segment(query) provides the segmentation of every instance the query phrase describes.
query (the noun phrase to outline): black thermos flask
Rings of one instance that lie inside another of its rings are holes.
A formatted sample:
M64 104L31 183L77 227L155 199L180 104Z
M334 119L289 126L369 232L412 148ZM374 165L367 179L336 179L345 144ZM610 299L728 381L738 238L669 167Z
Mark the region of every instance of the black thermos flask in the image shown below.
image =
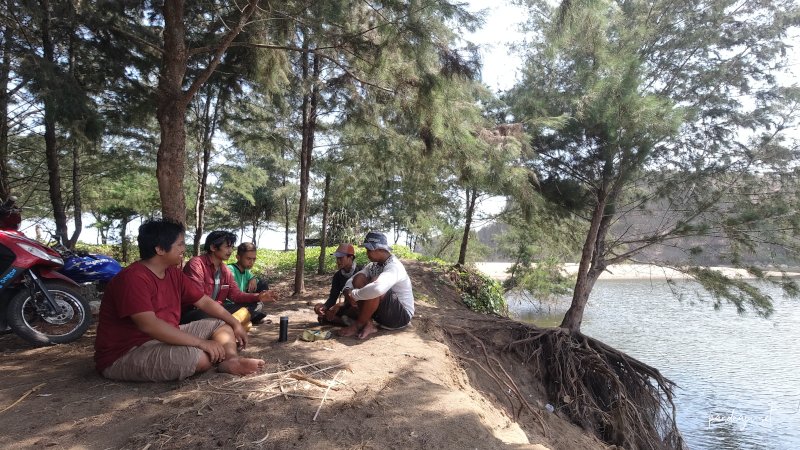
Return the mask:
M286 342L288 339L288 316L281 316L280 319L279 338L278 342Z

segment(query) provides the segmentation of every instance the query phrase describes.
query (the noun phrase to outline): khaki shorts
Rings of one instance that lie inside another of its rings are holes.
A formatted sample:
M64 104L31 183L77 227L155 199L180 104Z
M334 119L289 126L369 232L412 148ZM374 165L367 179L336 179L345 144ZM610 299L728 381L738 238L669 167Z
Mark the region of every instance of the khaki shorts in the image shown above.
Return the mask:
M110 379L124 381L163 381L182 380L194 374L203 352L199 348L166 344L157 340L150 340L141 345L130 350L102 372L103 376ZM182 331L202 339L209 339L217 329L224 325L223 321L216 319L204 319L179 326Z

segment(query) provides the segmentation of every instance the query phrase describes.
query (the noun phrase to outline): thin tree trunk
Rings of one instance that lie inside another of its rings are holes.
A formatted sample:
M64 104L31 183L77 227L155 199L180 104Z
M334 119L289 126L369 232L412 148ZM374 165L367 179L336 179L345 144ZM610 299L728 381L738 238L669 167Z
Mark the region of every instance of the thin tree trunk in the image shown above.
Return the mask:
M297 247L296 252L297 258L295 271L294 290L293 295L301 295L304 291L305 240L306 221L310 175L316 119L316 105L317 101L316 80L319 68L318 57L314 54L313 61L311 87L308 93L304 94L302 108L303 113L302 122L302 141L300 155L300 195L297 219L296 237ZM302 79L304 83L309 82L309 63L308 40L304 38L302 59L301 63L302 71Z
M52 96L56 94L46 91L43 96L44 111L45 141L45 150L48 172L49 197L52 205L57 237L61 243L68 244L67 219L61 189L61 178L55 128L56 127ZM40 4L43 12L42 25L42 39L44 60L48 63L55 64L54 45L51 38L50 31L51 14L49 6L49 0L41 0Z
M287 183L287 174L284 172L282 175L281 184L283 195L283 207L284 229L284 251L288 251L289 234L290 220L289 201L288 194L286 189ZM286 159L286 152L285 148L281 148L281 159L284 160Z
M600 231L604 216L608 197L604 189L598 193L598 200L593 212L589 231L583 247L571 305L564 317L560 326L574 332L579 332L589 295L595 283L605 268L598 257L597 246L601 238Z
M122 255L122 261L126 263L128 262L128 257L129 257L128 253L129 249L128 250L127 231L127 226L130 220L130 217L126 216L121 219L120 230L121 243Z
M72 163L72 185L74 221L75 229L67 244L67 248L74 249L77 242L82 231L82 200L80 184L81 178L81 144L78 139L73 136L71 140L73 147L72 155L73 159ZM70 9L70 25L73 29L70 33L69 40L69 75L74 78L75 58L75 50L74 46L75 40L74 33L74 10Z
M477 189L466 188L466 202L465 225L461 243L458 261L458 265L464 265L465 263L470 231L474 213L475 206L477 198Z
M326 173L325 178L325 184L323 202L323 212L321 236L320 253L318 267L318 274L325 274L325 263L328 232L327 234L328 223L329 203L329 191L331 178L330 173Z
M11 67L11 46L13 35L13 29L10 25L6 25L3 31L3 38L2 59L0 62L0 113L3 117L0 117L0 201L6 200L11 193L9 181L8 164L8 136L9 130L8 126L9 122L8 112L9 98L10 94L8 90L9 78Z
M67 244L67 248L74 249L77 242L82 231L82 205L80 185L81 171L81 167L80 146L77 142L73 142L73 149L72 186L73 196L74 218L75 229Z
M204 229L205 202L212 144L216 129L219 115L219 101L215 101L213 116L210 111L210 105L213 99L213 89L209 89L204 106L203 123L203 134L201 139L202 157L198 184L195 213L196 225L193 254L196 256L199 254L200 242Z
M284 252L289 250L288 244L289 240L290 226L290 222L289 205L288 196L284 196ZM286 182L284 178L283 185L285 188Z

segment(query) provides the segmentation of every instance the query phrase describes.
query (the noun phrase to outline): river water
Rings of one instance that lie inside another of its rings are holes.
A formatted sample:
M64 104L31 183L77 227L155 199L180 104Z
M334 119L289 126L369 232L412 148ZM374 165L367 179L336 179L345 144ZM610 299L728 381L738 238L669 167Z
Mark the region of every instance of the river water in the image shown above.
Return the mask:
M679 427L690 449L728 450L751 449L800 450L800 300L785 298L779 289L766 288L774 300L775 312L768 320L751 313L739 316L733 307L726 306L714 311L707 294L694 283L682 281L672 286L661 280L599 280L594 288L585 313L582 331L656 368L678 385L675 399ZM520 319L546 326L558 325L569 300L556 305L547 313L517 297L509 297L509 305L513 315Z

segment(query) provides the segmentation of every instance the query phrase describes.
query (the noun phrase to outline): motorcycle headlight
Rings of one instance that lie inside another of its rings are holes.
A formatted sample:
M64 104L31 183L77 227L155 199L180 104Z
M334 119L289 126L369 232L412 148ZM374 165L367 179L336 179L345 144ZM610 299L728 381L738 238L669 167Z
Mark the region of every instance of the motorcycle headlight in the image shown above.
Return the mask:
M18 242L17 245L26 251L39 258L50 261L59 265L63 265L63 261L61 258L54 256L39 248L28 244Z

